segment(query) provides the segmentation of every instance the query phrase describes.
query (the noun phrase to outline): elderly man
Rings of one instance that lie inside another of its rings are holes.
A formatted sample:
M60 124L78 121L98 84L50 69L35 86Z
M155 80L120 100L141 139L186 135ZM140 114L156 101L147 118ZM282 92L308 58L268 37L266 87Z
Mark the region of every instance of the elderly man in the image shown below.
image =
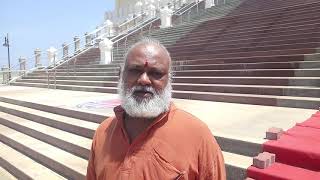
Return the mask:
M207 126L195 117L188 113L176 107L171 101L171 60L170 55L166 48L157 41L150 39L144 39L132 46L128 51L125 57L125 62L121 74L118 89L121 101L121 105L114 108L115 116L107 119L97 129L94 137L87 172L87 179L112 180L152 180L156 179L163 180L186 179L193 180L197 179L210 180L222 180L226 179L224 163L221 151L219 147Z

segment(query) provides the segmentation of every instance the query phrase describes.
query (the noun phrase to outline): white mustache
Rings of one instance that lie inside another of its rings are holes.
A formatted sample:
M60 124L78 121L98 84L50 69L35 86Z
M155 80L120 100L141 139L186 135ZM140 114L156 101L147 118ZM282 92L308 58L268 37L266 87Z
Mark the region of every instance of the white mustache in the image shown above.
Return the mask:
M134 93L138 91L152 92L150 93L154 94L157 94L154 88L150 86L143 86L137 85L139 86L135 86L131 88L131 92Z

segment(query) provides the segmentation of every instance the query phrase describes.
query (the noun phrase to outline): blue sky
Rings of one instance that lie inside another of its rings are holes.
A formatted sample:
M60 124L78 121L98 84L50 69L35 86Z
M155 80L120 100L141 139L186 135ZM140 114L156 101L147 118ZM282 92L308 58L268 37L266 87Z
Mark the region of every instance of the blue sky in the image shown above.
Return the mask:
M114 10L114 0L56 0L52 1L44 0L0 0L0 44L0 67L7 64L7 47L2 46L6 33L9 33L9 38L11 42L10 55L11 53L11 65L16 65L20 56L28 57L32 57L35 48L39 48L43 51L45 51L51 46L52 46L59 50L63 42L72 42L74 35L83 36L85 32L89 32L95 29L95 27L103 22L104 12L110 10Z

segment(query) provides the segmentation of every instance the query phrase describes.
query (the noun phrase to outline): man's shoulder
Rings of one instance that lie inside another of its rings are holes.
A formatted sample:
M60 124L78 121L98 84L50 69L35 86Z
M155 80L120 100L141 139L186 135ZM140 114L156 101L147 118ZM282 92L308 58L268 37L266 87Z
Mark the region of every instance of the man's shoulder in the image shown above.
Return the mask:
M201 126L206 126L206 124L197 117L194 115L182 109L178 108L176 108L174 112L172 114L172 118L175 119L179 119L179 121L182 121L188 124L197 124Z
M115 116L110 116L112 117L109 117L102 121L102 122L98 127L96 131L99 132L104 131L115 124L116 120Z
M202 130L208 129L208 126L202 121L198 118L192 114L182 109L178 108L176 108L172 113L171 117L170 117L173 122L176 123L177 123L182 127L189 130L199 130L198 132L204 132L200 130Z

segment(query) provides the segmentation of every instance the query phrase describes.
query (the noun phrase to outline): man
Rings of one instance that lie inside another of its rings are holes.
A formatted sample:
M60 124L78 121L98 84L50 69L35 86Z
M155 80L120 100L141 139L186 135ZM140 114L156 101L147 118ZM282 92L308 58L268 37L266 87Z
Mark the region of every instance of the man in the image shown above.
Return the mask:
M93 139L92 147L87 172L87 180L99 179L118 180L152 180L156 179L163 180L185 179L222 180L226 179L225 170L222 154L220 149L207 126L195 117L188 113L175 107L171 100L171 59L169 53L164 46L155 40L149 39L145 39L131 46L126 55L124 66L122 69L118 89L121 101L121 105L114 108L115 117L111 117L104 121L98 128Z

